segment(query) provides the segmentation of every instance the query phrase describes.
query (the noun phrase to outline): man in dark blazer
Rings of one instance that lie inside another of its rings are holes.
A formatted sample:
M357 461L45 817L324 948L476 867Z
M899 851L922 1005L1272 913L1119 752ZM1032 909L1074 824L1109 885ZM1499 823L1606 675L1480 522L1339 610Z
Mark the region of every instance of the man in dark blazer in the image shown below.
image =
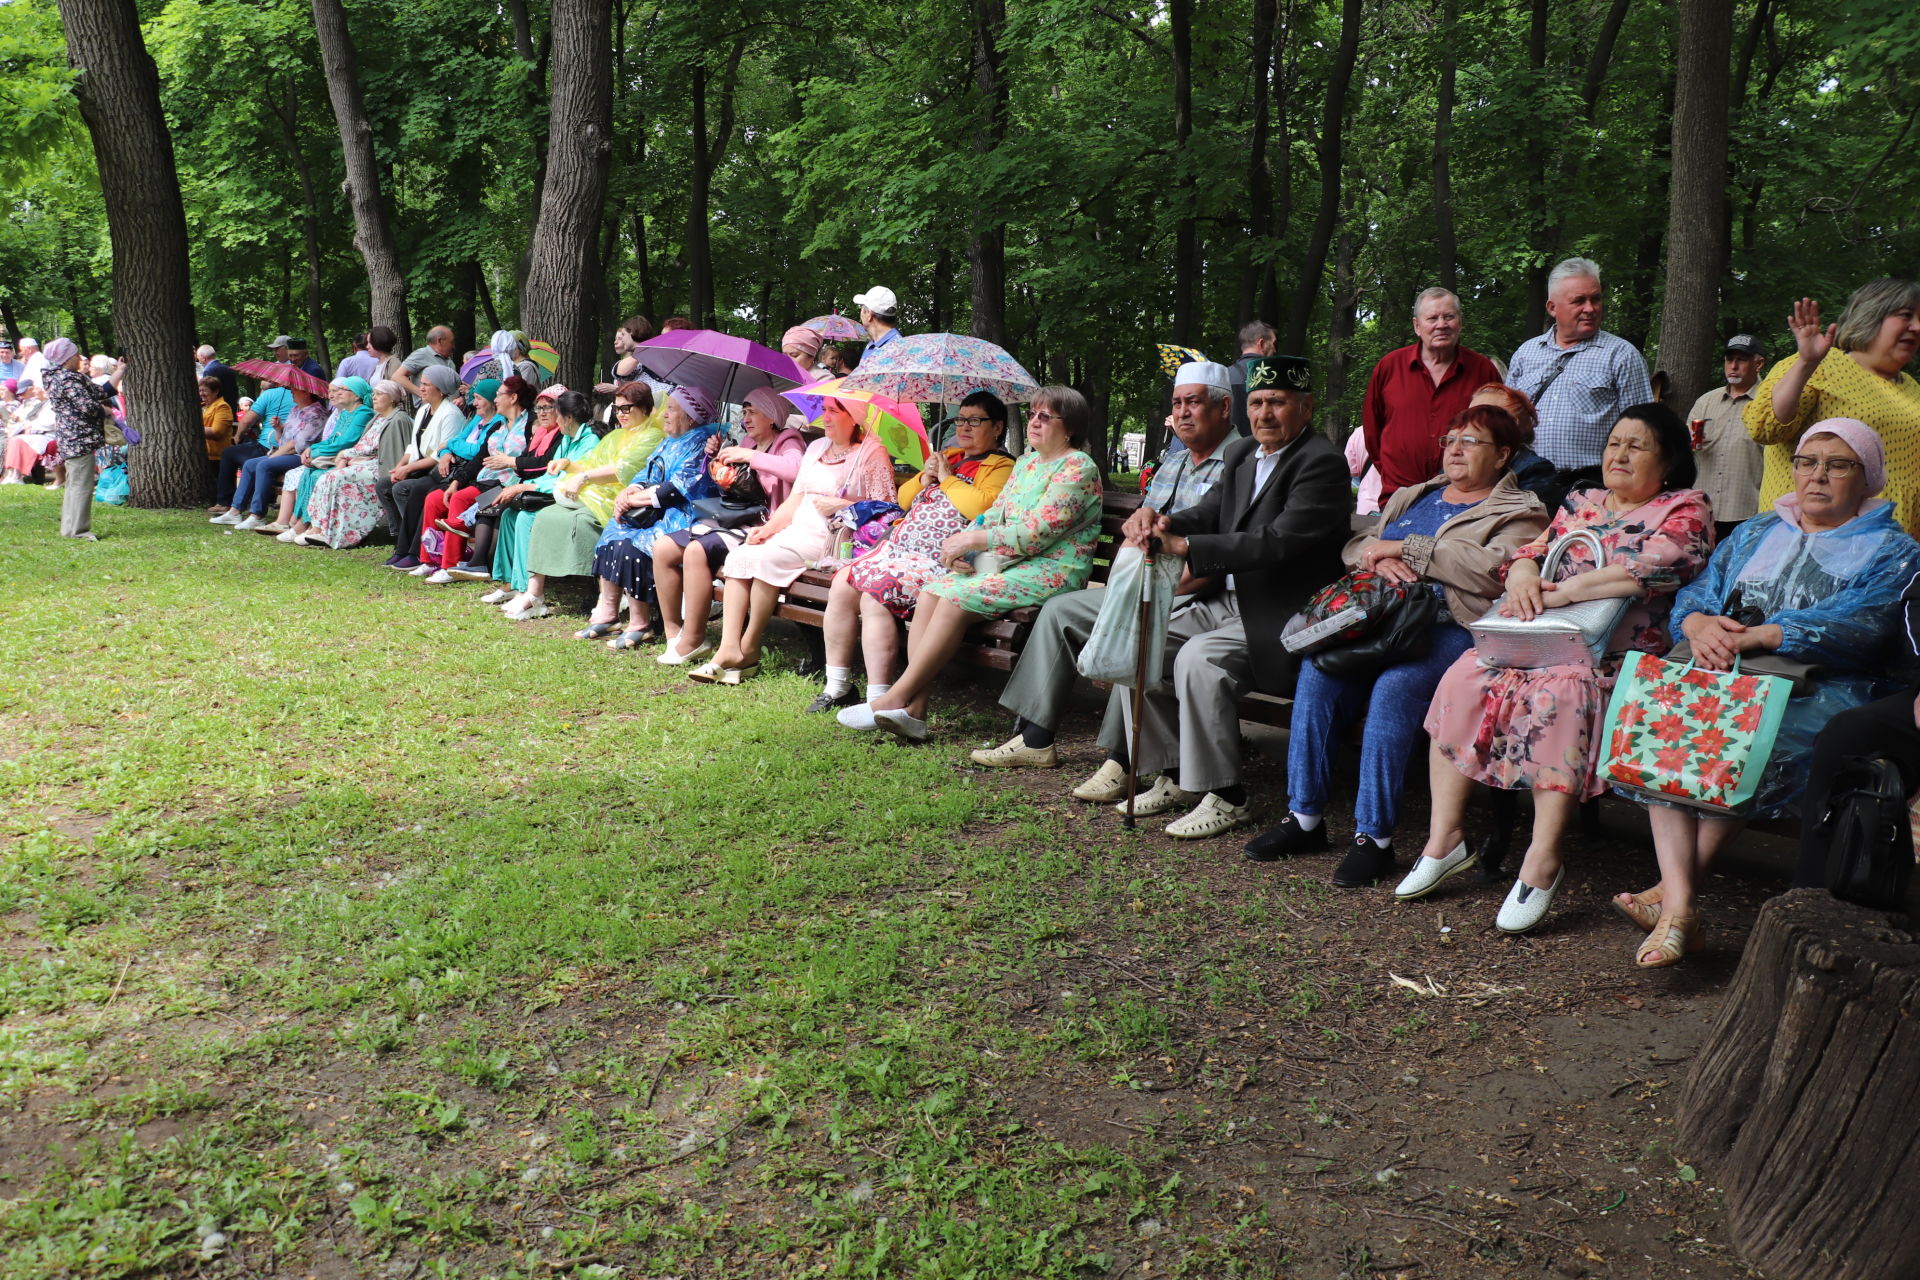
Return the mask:
M1191 811L1165 828L1175 838L1210 838L1250 821L1240 758L1237 701L1250 688L1277 695L1290 694L1297 670L1279 641L1285 623L1316 590L1342 575L1341 549L1349 536L1353 504L1349 472L1341 450L1312 429L1311 367L1301 357L1269 356L1247 359L1248 410L1253 437L1226 446L1222 477L1198 504L1168 517L1143 507L1127 522L1126 541L1135 546L1156 535L1165 554L1186 556L1188 574L1222 581L1219 590L1176 611L1169 624L1170 685L1145 695L1137 770L1142 778L1159 775L1135 803L1136 815L1165 812L1200 799ZM1116 689L1122 714L1108 717L1100 741L1116 759L1124 759L1131 740L1130 693Z

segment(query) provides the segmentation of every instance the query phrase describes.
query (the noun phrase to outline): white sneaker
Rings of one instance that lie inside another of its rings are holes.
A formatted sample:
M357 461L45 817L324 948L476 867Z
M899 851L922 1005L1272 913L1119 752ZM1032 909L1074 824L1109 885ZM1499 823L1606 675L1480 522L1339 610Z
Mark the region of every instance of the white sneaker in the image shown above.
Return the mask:
M266 523L260 515L249 513L234 523L234 528L238 531L251 531Z
M972 750L970 757L974 763L989 767L1004 768L1052 768L1058 766L1057 749L1054 745L1036 749L1028 747L1021 735L1017 734L999 747Z
M229 509L221 514L210 518L208 523L215 525L238 525L243 518L239 512L233 509Z
M1538 889L1517 878L1496 917L1496 926L1504 932L1514 934L1527 932L1538 926L1547 913L1564 876L1564 865L1557 873L1551 886L1545 889Z
M509 587L499 587L484 594L480 599L481 603L489 605L503 605L513 600L517 594Z
M1164 830L1168 836L1183 839L1202 839L1214 837L1248 824L1250 820L1250 806L1246 804L1233 805L1210 791L1191 812L1169 824Z
M1110 803L1125 796L1126 770L1114 760L1108 760L1088 779L1071 790L1071 795L1075 799L1091 803Z
M438 569L425 578L425 582L429 585L445 585L453 583L455 579L444 569Z
M1395 898L1401 901L1411 901L1423 897L1437 889L1444 881L1476 864L1477 856L1469 851L1467 844L1463 840L1444 858L1417 857L1413 868L1395 888Z
M1161 774L1150 788L1134 797L1133 810L1135 817L1152 816L1186 806L1194 801L1194 796L1175 785L1167 775ZM1121 770L1119 783L1121 799L1112 807L1124 816L1127 808L1125 797L1125 772Z
M691 652L683 654L678 651L677 642L671 643L656 657L656 662L662 665L681 666L712 654L715 646L703 639Z
M542 597L531 597L503 611L508 620L518 621L531 620L547 616L550 610Z
M864 732L873 732L880 726L868 702L861 702L841 709L836 714L836 721L844 727Z
M408 575L418 578L428 577L439 571L438 566L431 563L423 563L407 571Z
M889 709L872 712L872 717L878 727L906 741L917 742L925 740L928 734L927 722L914 717L903 709Z
M275 535L275 541L286 544L292 544L301 541L301 535L290 529L287 529Z

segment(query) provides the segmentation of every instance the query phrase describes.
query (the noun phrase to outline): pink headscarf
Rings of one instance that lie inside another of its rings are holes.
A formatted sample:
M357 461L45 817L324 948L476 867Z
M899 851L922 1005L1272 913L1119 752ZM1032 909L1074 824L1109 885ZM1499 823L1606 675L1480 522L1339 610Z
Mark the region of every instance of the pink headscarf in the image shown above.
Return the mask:
M58 367L64 367L67 362L79 354L77 346L69 339L61 336L48 343L43 353L48 364Z
M1796 446L1796 452L1803 450L1812 438L1819 435L1832 435L1847 444L1862 462L1868 487L1867 497L1876 497L1884 488L1887 477L1883 442L1875 430L1863 421L1850 418L1829 418L1813 424L1802 436Z
M796 346L803 348L807 359L811 360L816 358L823 342L823 335L804 326L794 326L784 333L781 340L781 347Z

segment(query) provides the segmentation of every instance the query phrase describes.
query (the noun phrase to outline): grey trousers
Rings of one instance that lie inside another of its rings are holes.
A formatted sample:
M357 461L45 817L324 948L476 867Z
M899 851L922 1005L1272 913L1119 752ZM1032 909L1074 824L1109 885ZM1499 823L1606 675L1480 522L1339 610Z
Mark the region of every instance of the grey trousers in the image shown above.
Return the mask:
M1057 728L1078 673L1076 659L1087 641L1106 595L1104 589L1090 588L1055 595L1045 602L1029 633L1019 659L1000 699L1000 704L1026 720L1050 730Z
M1174 780L1183 789L1198 794L1238 785L1242 777L1237 702L1253 686L1252 667L1236 594L1229 592L1179 608L1169 622L1168 643L1171 684L1146 694L1136 769L1141 776L1174 771ZM1131 746L1131 689L1114 686L1099 741L1110 753L1123 753Z
M65 459L60 531L63 536L76 536L90 531L92 505L97 476L97 462L95 454L90 451L79 456Z

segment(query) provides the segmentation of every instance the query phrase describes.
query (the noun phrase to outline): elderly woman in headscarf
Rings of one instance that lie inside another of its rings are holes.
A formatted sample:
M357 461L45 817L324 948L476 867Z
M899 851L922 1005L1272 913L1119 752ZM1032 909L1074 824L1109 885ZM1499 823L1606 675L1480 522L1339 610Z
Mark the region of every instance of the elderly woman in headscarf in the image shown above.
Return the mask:
M1817 421L1802 434L1789 459L1795 490L1775 501L1774 510L1743 522L1715 552L1706 570L1677 594L1669 628L1678 645L1667 656L1713 670L1786 676L1793 687L1749 814L1737 819L1711 817L1636 793L1632 797L1647 806L1662 881L1648 892L1616 895L1613 906L1647 934L1634 953L1639 967L1666 967L1699 945L1693 895L1711 862L1751 818L1797 814L1819 730L1838 714L1862 706L1898 686L1884 675L1903 617L1897 605L1920 565L1920 544L1901 529L1894 504L1878 496L1888 481L1884 447L1879 435L1862 420L1839 418ZM1689 737L1693 750L1710 752L1699 735ZM1684 726L1691 736L1710 725Z
M382 379L371 386L371 417L355 443L334 455L330 465L316 468L312 484L298 500L304 504L305 522L302 540L306 546L345 549L359 545L380 522L381 508L374 486L383 473L379 460L389 434L404 435L412 423L404 408L407 399L403 388L392 379Z
M493 575L509 587L483 596L483 602L499 605L516 622L548 613L543 594L529 589L534 586L529 558L536 517L558 503L559 487L599 445L599 436L593 428L591 403L584 394L556 386L541 393L536 402L536 441L542 433L553 432L552 457L543 473L531 482L503 488L499 504L504 503L494 547Z
M523 620L547 613L544 590L547 578L585 576L593 571L595 549L604 525L614 515L619 492L661 444L663 427L653 416L651 390L643 382L624 386L617 397L620 422L581 457L559 459L559 483L553 488L554 503L533 515L526 551L527 584L520 597L504 611L510 620Z
M96 475L94 453L104 444L108 409L117 394L125 364L117 368L109 385L97 385L80 368L81 356L74 342L63 337L52 340L45 349L46 366L41 376L54 416L54 433L66 471L60 530L61 536L97 542L89 527Z
M618 629L618 608L623 591L628 599L628 628L608 642L609 649L633 649L653 639L648 600L653 590L653 545L662 534L689 528L694 520L693 501L718 496L718 489L706 471L710 453L722 437L718 406L706 391L692 387L677 387L670 392L661 416L662 438L613 501L593 552L592 570L599 581L599 597L587 627L575 634L580 639L598 638ZM641 396L645 383L623 389L621 398ZM638 414L638 404L626 406L626 412Z
M831 372L819 363L819 356L824 340L823 335L804 326L793 326L782 335L781 350L815 380L822 379L832 376Z
M320 476L337 465L341 455L358 445L373 419L372 390L364 378L335 378L330 384L329 396L334 412L325 437L304 449L298 467L288 472L284 480L278 518L273 525L263 526L257 532L268 533L277 527L280 531L274 535L280 543L302 543L309 528L307 503ZM377 452L377 440L368 452Z
M382 502L396 540L396 553L384 566L403 571L419 567L418 544L427 495L445 483L454 465L449 446L466 425L467 419L456 396L460 384L456 372L442 366L424 368L419 379L421 406L415 414L415 432L402 461L389 474L389 483Z
M690 526L668 532L652 543L653 577L666 648L655 660L664 665L682 665L711 654L713 648L706 640L706 625L713 598L713 579L732 549L743 544L751 529L765 520L759 519L727 527L713 521L696 519ZM732 487L739 483L738 471L745 469L756 479L765 496L765 513L777 509L786 498L809 442L798 430L786 425L791 404L770 388L758 388L748 394L742 413L743 444L721 448L709 466L709 478Z

